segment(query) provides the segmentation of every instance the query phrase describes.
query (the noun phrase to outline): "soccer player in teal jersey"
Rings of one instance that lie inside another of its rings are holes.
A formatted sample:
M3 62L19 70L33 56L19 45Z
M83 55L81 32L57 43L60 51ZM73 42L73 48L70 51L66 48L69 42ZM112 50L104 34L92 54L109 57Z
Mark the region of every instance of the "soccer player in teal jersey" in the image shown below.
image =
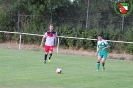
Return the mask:
M102 58L102 65L103 69L102 70L105 70L105 61L107 57L108 53L108 48L110 47L107 41L103 39L102 40L102 36L100 33L98 36L97 46L97 50L96 55L98 56L97 65L96 63L97 71L99 71L100 69L100 61Z

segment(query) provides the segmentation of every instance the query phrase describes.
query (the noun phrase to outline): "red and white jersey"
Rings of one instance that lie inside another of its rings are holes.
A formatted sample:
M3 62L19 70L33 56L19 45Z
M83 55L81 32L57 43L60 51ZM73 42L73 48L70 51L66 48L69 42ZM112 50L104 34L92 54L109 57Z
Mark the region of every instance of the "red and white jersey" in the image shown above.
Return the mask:
M45 45L50 46L54 46L54 40L57 36L57 32L53 31L52 32L48 31L44 34L43 38L47 38L46 39Z

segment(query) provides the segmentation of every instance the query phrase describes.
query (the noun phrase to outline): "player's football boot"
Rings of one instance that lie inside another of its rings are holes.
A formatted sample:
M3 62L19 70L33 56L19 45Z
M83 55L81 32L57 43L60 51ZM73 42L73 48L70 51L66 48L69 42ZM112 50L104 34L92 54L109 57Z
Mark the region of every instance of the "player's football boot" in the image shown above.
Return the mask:
M103 72L105 69L105 67L103 67L102 70Z
M49 56L48 62L51 62L51 58Z
M44 65L46 62L46 60L44 60Z

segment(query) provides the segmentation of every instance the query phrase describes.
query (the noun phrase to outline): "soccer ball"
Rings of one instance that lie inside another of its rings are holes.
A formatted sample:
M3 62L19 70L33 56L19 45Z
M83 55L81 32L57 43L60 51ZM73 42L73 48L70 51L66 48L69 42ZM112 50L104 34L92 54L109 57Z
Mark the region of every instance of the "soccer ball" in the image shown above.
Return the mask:
M62 69L61 68L57 68L56 71L57 74L61 74L62 73Z

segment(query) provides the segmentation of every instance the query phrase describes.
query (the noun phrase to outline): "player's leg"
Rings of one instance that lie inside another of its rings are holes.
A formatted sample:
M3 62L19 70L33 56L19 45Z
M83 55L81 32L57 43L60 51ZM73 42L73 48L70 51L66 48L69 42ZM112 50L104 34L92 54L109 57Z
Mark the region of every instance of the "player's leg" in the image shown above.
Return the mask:
M49 51L49 57L48 62L51 62L52 53L53 52Z
M99 53L98 58L96 66L98 72L100 69L100 63L101 57Z
M53 52L53 46L50 46L49 49L49 60L48 60L50 63L51 59Z
M105 61L107 57L107 53L103 54L102 63L102 65L103 69L101 70L105 70Z
M46 63L47 58L49 49L48 46L45 45L44 48L45 53L44 58L44 63Z
M105 68L105 60L107 59L103 58L102 59L102 67L103 67L102 69L104 72Z

